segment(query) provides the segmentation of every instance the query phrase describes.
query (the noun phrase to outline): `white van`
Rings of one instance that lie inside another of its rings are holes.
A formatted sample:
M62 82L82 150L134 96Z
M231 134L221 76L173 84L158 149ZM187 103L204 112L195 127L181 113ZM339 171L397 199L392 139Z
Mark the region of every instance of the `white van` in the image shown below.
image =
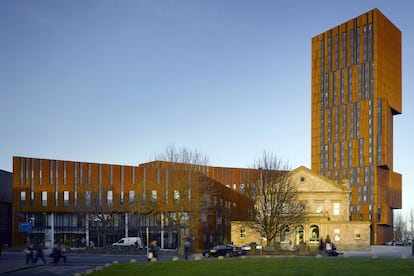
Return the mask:
M132 248L133 247L139 248L143 248L142 241L140 237L125 237L112 244L112 247L128 247Z

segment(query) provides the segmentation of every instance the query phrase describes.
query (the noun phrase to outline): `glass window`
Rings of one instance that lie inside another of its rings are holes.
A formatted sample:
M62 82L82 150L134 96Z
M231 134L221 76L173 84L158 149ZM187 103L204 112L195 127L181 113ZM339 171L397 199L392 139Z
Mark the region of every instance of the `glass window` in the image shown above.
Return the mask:
M91 204L91 192L89 191L85 191L85 204L86 206L90 206Z
M63 161L63 184L66 184L66 170L67 166L66 165L66 161Z
M359 64L360 62L360 29L361 28L357 27L356 34L356 63Z
M49 184L53 184L53 161L51 160L49 160Z
M338 33L335 37L335 67L337 71L339 68L339 36Z
M245 238L246 236L246 232L245 228L241 228L240 231L240 238Z
M332 39L330 36L328 39L328 68L329 72L332 71Z
M337 72L335 72L337 71L333 72L333 105L336 106L337 104L337 87L336 83L337 77Z
M337 203L337 202L333 204L333 215L340 215L340 203Z
M83 163L79 163L79 183L82 184L83 184Z
M108 206L112 206L113 204L113 194L112 190L108 190L107 193L107 204Z
M174 201L178 202L180 199L180 194L178 190L175 190L173 191L174 195Z
M354 29L351 29L350 34L350 61L351 65L354 64Z
M348 33L344 32L342 34L343 51L343 67L346 67L347 65L347 34Z
M113 167L111 164L109 167L110 171L109 172L109 182L111 183L108 183L112 185L113 181Z
M41 186L42 182L42 160L39 160L39 183Z
M87 183L90 184L91 184L91 165L89 162L87 165Z
M20 194L20 205L23 206L26 204L26 191L21 191Z
M152 190L151 193L151 199L152 203L156 203L157 201L157 190Z
M64 191L63 194L63 202L64 206L68 206L69 204L69 191Z
M310 227L311 233L310 237L310 241L319 241L319 227L317 225L313 225Z
M289 242L290 235L289 228L290 227L285 227L282 232L281 235L281 241L284 242Z
M315 202L316 212L317 213L321 213L323 210L323 202L319 201L317 202Z
M134 190L130 190L129 193L129 202L130 204L134 203L135 199L135 192Z
M245 184L241 183L240 186L240 193L244 193L245 189Z
M42 191L41 194L41 205L44 207L48 206L47 205L47 191Z

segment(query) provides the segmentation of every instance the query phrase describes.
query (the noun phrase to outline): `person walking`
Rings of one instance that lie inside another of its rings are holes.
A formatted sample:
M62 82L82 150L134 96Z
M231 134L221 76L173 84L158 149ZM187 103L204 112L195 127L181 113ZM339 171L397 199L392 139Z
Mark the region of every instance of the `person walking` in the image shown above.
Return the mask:
M42 262L47 265L47 261L45 259L43 249L43 244L39 242L40 243L37 243L35 248L36 252L36 254L34 259L34 263L35 265L37 261L39 258L44 261Z
M60 247L56 245L55 246L52 251L51 256L53 259L53 265L58 265L61 255Z
M149 254L150 252L148 259L150 261L157 261L158 259L158 255L159 247L157 246L157 242L158 241L154 240L150 243Z
M185 260L188 260L188 258L191 254L191 243L190 238L186 238L184 244L184 252Z
M32 243L29 243L25 249L24 250L26 257L26 264L33 264L33 255L34 247Z

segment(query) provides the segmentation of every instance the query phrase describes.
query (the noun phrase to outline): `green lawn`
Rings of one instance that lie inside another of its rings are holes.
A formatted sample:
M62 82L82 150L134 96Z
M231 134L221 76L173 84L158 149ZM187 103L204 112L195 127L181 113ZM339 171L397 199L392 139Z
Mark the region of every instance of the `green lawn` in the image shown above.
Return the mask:
M337 258L332 257L316 258L288 257L273 257L271 258L237 258L220 260L216 259L195 261L193 260L186 261L182 260L178 261L147 262L141 262L126 264L116 264L106 267L102 270L96 271L91 275L143 275L147 276L156 275L168 276L205 275L213 276L234 275L316 275L386 275L390 276L397 275L414 275L414 259L403 259Z

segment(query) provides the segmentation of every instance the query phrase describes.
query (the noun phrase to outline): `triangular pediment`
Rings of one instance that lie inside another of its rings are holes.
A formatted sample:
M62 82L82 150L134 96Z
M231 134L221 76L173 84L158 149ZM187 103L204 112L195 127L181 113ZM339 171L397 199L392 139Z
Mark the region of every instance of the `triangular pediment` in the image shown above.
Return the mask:
M301 166L289 172L289 176L293 182L297 185L298 192L311 192L316 193L320 192L327 193L335 193L342 192L349 193L350 191L348 181L343 181L345 182L339 184L303 166Z

